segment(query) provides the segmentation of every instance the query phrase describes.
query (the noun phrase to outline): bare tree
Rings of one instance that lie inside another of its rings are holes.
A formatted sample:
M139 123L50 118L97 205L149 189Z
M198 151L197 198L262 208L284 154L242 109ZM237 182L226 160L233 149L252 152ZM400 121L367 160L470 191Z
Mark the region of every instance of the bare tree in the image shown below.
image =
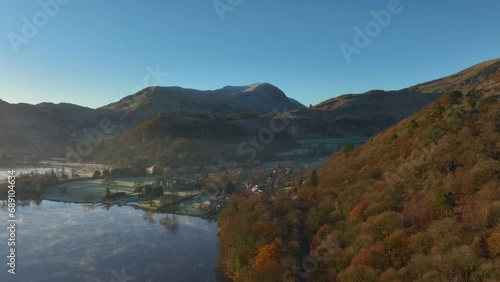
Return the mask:
M112 176L108 175L109 176L106 176L102 179L101 184L107 186L116 186L117 184L116 180Z

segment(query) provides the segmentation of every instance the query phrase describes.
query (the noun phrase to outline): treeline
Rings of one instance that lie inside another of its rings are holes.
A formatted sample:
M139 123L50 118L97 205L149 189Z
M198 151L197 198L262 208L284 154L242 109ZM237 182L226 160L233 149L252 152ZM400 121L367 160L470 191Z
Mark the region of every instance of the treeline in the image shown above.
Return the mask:
M108 177L118 178L121 177L142 177L147 175L146 170L145 168L114 168L112 169L104 169L103 171L97 170L95 170L92 176L92 178L97 179Z
M118 135L117 139L124 144L148 141L162 137L196 139L203 140L220 139L233 138L243 135L238 126L229 123L227 119L215 115L205 114L199 114L183 112L173 112L171 113L164 113L158 114L149 119L122 136Z
M16 176L15 183L16 198L20 200L30 200L41 199L42 194L44 190L50 187L59 183L60 181L53 169L52 171L43 173L22 173ZM8 188L7 185L2 185L0 189L1 190L1 194L0 198L5 199L7 195Z
M112 164L117 167L145 168L157 163L165 166L176 167L202 165L218 163L222 160L228 160L243 162L249 157L238 154L238 145L242 142L247 142L250 136L237 125L232 123L230 119L238 117L247 117L243 114L227 117L221 117L214 115L179 112L177 113L167 113L159 114L128 131L120 132L110 139L106 140L96 154L94 159L98 162ZM265 149L258 152L257 157L262 160L274 159L276 151L294 147L293 139L285 132L275 133L273 142L266 144Z
M309 181L297 190L296 198L278 194L271 196L248 195L233 197L220 216L219 224L220 236L219 262L227 275L236 281L500 281L500 106L496 97L484 97L478 92L472 91L466 95L456 92L448 94L370 140L361 147L336 153L318 173L318 181Z

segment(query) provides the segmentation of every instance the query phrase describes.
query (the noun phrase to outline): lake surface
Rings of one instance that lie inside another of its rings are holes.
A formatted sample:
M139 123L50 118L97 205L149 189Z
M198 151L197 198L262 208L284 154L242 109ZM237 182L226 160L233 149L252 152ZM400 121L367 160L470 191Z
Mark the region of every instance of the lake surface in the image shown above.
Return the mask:
M216 222L210 222L199 218L183 216L149 213L129 207L112 207L108 210L102 206L91 208L81 204L77 204L42 201L39 206L32 202L29 206L17 206L16 216L18 220L16 234L16 274L12 275L7 272L7 226L7 207L0 205L0 253L3 261L0 271L0 281L116 281L216 281L215 275L218 237Z

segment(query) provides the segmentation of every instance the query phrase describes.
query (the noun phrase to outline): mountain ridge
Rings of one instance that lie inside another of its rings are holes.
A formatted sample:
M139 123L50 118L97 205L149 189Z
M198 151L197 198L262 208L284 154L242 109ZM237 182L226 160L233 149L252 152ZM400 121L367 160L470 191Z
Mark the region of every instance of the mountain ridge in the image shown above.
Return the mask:
M292 122L287 129L289 134L295 138L324 135L332 137L349 139L354 136L361 136L365 140L432 102L442 95L441 91L449 89L479 89L486 94L495 95L500 88L500 58L478 64L452 75L399 90L372 90L359 94L346 94L329 99L309 108L301 104L270 83L255 83L244 86L227 86L214 90L197 90L176 86L166 87L156 86L148 87L125 97L116 102L94 109L68 103L41 103L34 105L24 103L12 104L2 100L0 104L0 128L5 134L0 137L0 151L7 152L19 149L37 154L44 151L47 157L52 155L65 156L64 148L68 144L80 141L86 130L92 130L98 127L99 122L105 119L111 120L115 129L114 134L122 130L129 130L157 114L165 112L188 112L222 116L247 114L244 131L250 133L261 128L273 109L277 109ZM25 140L20 143L15 140ZM259 116L266 117L259 120Z
M172 86L167 87L159 86L148 87L134 94L127 96L119 101L97 108L119 112L132 112L138 117L144 119L158 113L165 112L186 111L194 113L208 113L221 115L245 112L261 115L271 111L274 108L283 108L284 106L291 110L305 108L305 106L287 97L284 92L272 84L266 83L256 83L245 86L226 86L222 88L214 90L201 90Z

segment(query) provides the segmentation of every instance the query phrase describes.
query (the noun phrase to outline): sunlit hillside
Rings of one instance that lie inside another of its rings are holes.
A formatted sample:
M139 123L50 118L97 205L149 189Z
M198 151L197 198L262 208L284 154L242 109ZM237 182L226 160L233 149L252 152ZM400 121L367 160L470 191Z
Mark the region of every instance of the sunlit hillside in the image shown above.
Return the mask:
M226 272L238 281L269 281L303 279L313 281L500 281L500 106L498 96L472 91L465 95L459 92L451 92L368 141L358 149L348 148L333 155L331 159L318 173L319 185L315 180L306 182L297 190L297 198L278 192L273 196L248 195L234 198L222 215L220 222L220 257Z

